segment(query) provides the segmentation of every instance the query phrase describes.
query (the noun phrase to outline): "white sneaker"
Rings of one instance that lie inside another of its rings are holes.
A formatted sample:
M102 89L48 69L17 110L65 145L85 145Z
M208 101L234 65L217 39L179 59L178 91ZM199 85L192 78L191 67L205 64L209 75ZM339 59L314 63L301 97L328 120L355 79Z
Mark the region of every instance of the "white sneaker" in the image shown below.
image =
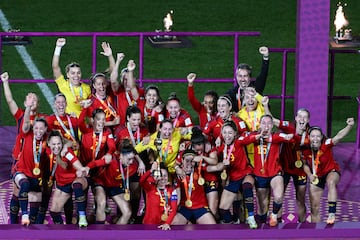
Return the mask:
M327 224L334 224L335 222L335 213L329 213L327 221Z
M80 228L83 227L87 227L88 225L88 223L85 215L83 216L79 216L79 220L78 224Z
M277 214L271 213L269 221L269 225L273 227L276 226L277 226L278 223L277 218Z
M28 214L24 214L23 216L22 214L21 223L22 225L27 226L30 224L29 215Z
M249 216L246 221L249 226L250 229L255 229L259 226L257 224L254 216Z

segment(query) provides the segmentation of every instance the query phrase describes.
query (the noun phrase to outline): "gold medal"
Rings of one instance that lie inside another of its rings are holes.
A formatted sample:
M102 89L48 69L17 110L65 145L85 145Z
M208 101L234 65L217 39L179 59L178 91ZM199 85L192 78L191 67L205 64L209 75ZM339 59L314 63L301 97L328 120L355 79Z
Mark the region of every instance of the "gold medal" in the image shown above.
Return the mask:
M36 167L35 167L32 172L34 172L32 173L36 176L40 175L40 171L41 173L40 168Z
M50 189L53 185L53 180L50 179L48 182L48 187L50 187Z
M130 196L129 189L125 189L124 199L125 201L129 201L130 200Z
M221 174L221 178L222 180L226 180L227 179L227 175L226 170L223 170Z
M186 207L190 207L188 208L192 207L192 201L189 199L185 201L185 202Z
M303 166L303 162L300 160L296 160L295 163L296 168L301 168Z
M314 185L317 185L319 182L319 178L315 175L314 174L314 178L312 182L310 182Z
M168 218L168 214L167 213L163 213L161 216L161 221L166 222Z
M203 184L204 186L205 181L203 177L199 177L198 182L198 184L202 186Z
M261 174L264 174L265 173L265 169L263 168L260 169Z

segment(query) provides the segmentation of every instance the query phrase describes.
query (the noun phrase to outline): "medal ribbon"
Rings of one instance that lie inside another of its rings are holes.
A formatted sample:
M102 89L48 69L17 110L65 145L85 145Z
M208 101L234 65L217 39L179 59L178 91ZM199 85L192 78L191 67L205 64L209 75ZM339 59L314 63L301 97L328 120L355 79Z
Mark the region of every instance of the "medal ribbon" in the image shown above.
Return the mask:
M109 100L108 101L108 97L106 97L105 101L96 96L95 96L100 102L101 104L104 108L105 109L109 110L111 115L115 117L117 117L117 114L115 110L112 106Z
M172 136L170 136L169 140L168 138L168 143L166 149L165 148L165 152L166 153L162 154L162 149L160 152L160 156L162 160L163 163L165 163L165 161L168 155L168 153L171 143Z
M314 151L312 149L312 169L313 175L317 175L318 165L320 164L320 160L319 159L322 154L321 150L318 150L316 157L315 159L314 155Z
M135 143L135 138L132 130L130 126L130 123L127 123L127 129L131 139L132 143L134 147L139 143L140 143L140 127L137 128L136 133L137 137L137 141Z
M241 110L242 106L241 97L241 91L240 93L241 90L239 86L237 94L238 105L238 109Z
M40 158L42 151L43 145L45 145L45 142L40 141L39 148L37 151L37 146L35 136L33 138L33 157L36 168L37 167L39 166Z
M83 97L83 92L81 84L80 84L79 88L80 86L79 95L80 93L80 98L77 97L79 96L76 96L73 86L69 80L69 85L71 92L75 99L75 102L78 103L79 99L82 99Z
M121 159L119 159L119 166L122 178L122 181L125 188L127 191L129 188L129 168L127 165L126 174L126 179L125 177L124 170L123 168Z
M257 118L257 110L254 110L256 111L252 111L254 112L254 116L253 121L251 121L251 129L249 130L254 131L256 130ZM250 112L246 109L248 115L248 119L251 120L251 119Z
M230 146L229 153L227 149L228 147L228 145L225 145L223 155L223 162L226 158L226 162L229 162L229 166L230 164L230 160L231 154L233 150L234 146L234 144L233 144Z
M268 156L271 146L272 137L270 134L269 138L269 142L267 144L266 153L265 157L264 155L263 146L264 142L263 138L260 138L260 146L261 158L262 168L264 168L265 163L267 160Z
M75 137L74 129L73 129L70 117L68 116L70 115L66 115L68 122L69 126L69 130L64 123L58 115L58 114L55 113L56 118L59 123L63 129L65 133L69 135L72 141L76 142Z
M185 189L186 199L189 200L191 199L192 192L193 182L193 172L194 174L193 170L190 175L190 179L188 184L186 176L183 180L184 187Z
M169 200L168 202L169 197L168 196L168 192L165 186L164 193L165 201L165 205L163 206L164 210L164 213L167 214L168 212ZM160 199L160 203L163 202L163 199L161 191L158 187L157 189Z
M96 142L96 134L94 131L93 136L93 160L95 160L100 150L100 148L102 140L103 135L103 131L101 131L99 135L99 139L97 143ZM96 149L95 147L96 144Z
M129 94L127 90L125 93L127 101L129 106L136 106L136 101L132 100L131 99Z
M50 170L51 172L50 181L52 181L54 177L57 166L57 164L55 160L55 164L53 167L54 161L54 157L53 153L51 153L50 158Z

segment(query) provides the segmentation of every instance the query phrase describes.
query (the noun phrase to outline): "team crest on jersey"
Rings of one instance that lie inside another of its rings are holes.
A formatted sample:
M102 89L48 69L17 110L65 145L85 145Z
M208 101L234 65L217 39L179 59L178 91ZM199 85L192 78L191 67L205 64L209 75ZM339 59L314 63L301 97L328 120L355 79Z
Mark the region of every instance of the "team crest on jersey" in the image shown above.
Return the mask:
M72 161L74 157L74 155L72 155L72 154L68 152L65 156L65 157L68 161Z
M282 125L285 126L289 126L289 121L283 121Z
M246 127L246 126L245 122L241 121L240 123L239 121L239 125L241 129L247 128Z
M173 190L171 197L171 201L172 200L176 201L178 198L177 199L177 194L176 190Z

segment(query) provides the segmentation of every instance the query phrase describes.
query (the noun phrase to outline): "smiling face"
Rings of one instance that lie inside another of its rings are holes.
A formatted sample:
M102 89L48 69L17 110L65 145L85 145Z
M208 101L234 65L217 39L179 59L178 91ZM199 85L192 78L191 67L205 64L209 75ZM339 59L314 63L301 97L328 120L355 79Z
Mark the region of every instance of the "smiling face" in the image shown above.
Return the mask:
M224 126L222 129L222 136L224 140L224 143L227 145L231 145L234 141L237 134L235 130L230 126Z
M317 129L315 129L311 131L309 135L311 146L313 149L318 150L320 148L321 144L321 143L323 136L321 131Z
M204 98L204 106L207 112L207 113L212 114L214 110L215 105L213 96L209 95L205 95Z
M33 126L33 130L34 136L36 140L41 140L46 132L47 131L47 127L43 121L35 121Z
M97 76L93 81L93 88L95 89L95 93L98 97L102 99L106 97L106 91L107 83L106 78L102 76Z
M231 111L231 107L228 101L222 98L219 98L217 104L217 108L219 115L222 119L225 119L229 117Z
M156 90L154 89L150 89L146 92L145 97L146 103L146 107L150 109L154 108L157 104L157 102L159 99L159 97Z
M65 113L65 111L67 104L65 97L63 95L59 95L55 97L54 105L55 109L58 115L63 116Z
M245 93L244 100L246 108L249 111L254 111L256 108L258 103L256 99L255 100L255 96L247 93Z
M157 187L161 189L164 189L165 187L168 183L168 173L166 169L162 169L160 170L161 172L161 176L159 178L157 182Z
M170 118L176 118L181 109L180 104L177 100L172 100L168 101L168 102L166 107L168 112L169 112Z
M271 117L267 116L263 116L260 121L260 126L261 132L262 130L264 134L269 136L270 135L274 124L273 125L273 121Z
M63 145L62 140L60 136L52 136L48 141L48 145L54 155L59 155L62 149Z
M238 69L236 73L236 77L237 81L238 84L241 89L244 89L249 86L250 82L250 75L248 71L249 70L243 69Z
M80 85L81 75L81 71L80 67L76 66L72 67L69 67L69 69L67 73L66 72L67 77L72 85L74 86L78 86Z
M307 127L309 123L309 113L305 110L299 110L295 118L296 124L296 126L298 133L301 133L306 130Z
M173 131L173 127L172 123L168 122L164 122L159 130L160 131L160 135L162 139L168 139L170 138Z
M192 172L195 165L195 163L193 161L195 155L191 154L185 154L187 155L183 156L183 169L186 174L190 174Z
M127 122L129 123L131 130L136 131L138 129L141 122L141 113L132 113L131 115L127 117Z
M100 112L96 114L93 120L94 120L93 123L93 127L95 132L99 132L103 131L103 129L105 125L105 114L104 112Z

